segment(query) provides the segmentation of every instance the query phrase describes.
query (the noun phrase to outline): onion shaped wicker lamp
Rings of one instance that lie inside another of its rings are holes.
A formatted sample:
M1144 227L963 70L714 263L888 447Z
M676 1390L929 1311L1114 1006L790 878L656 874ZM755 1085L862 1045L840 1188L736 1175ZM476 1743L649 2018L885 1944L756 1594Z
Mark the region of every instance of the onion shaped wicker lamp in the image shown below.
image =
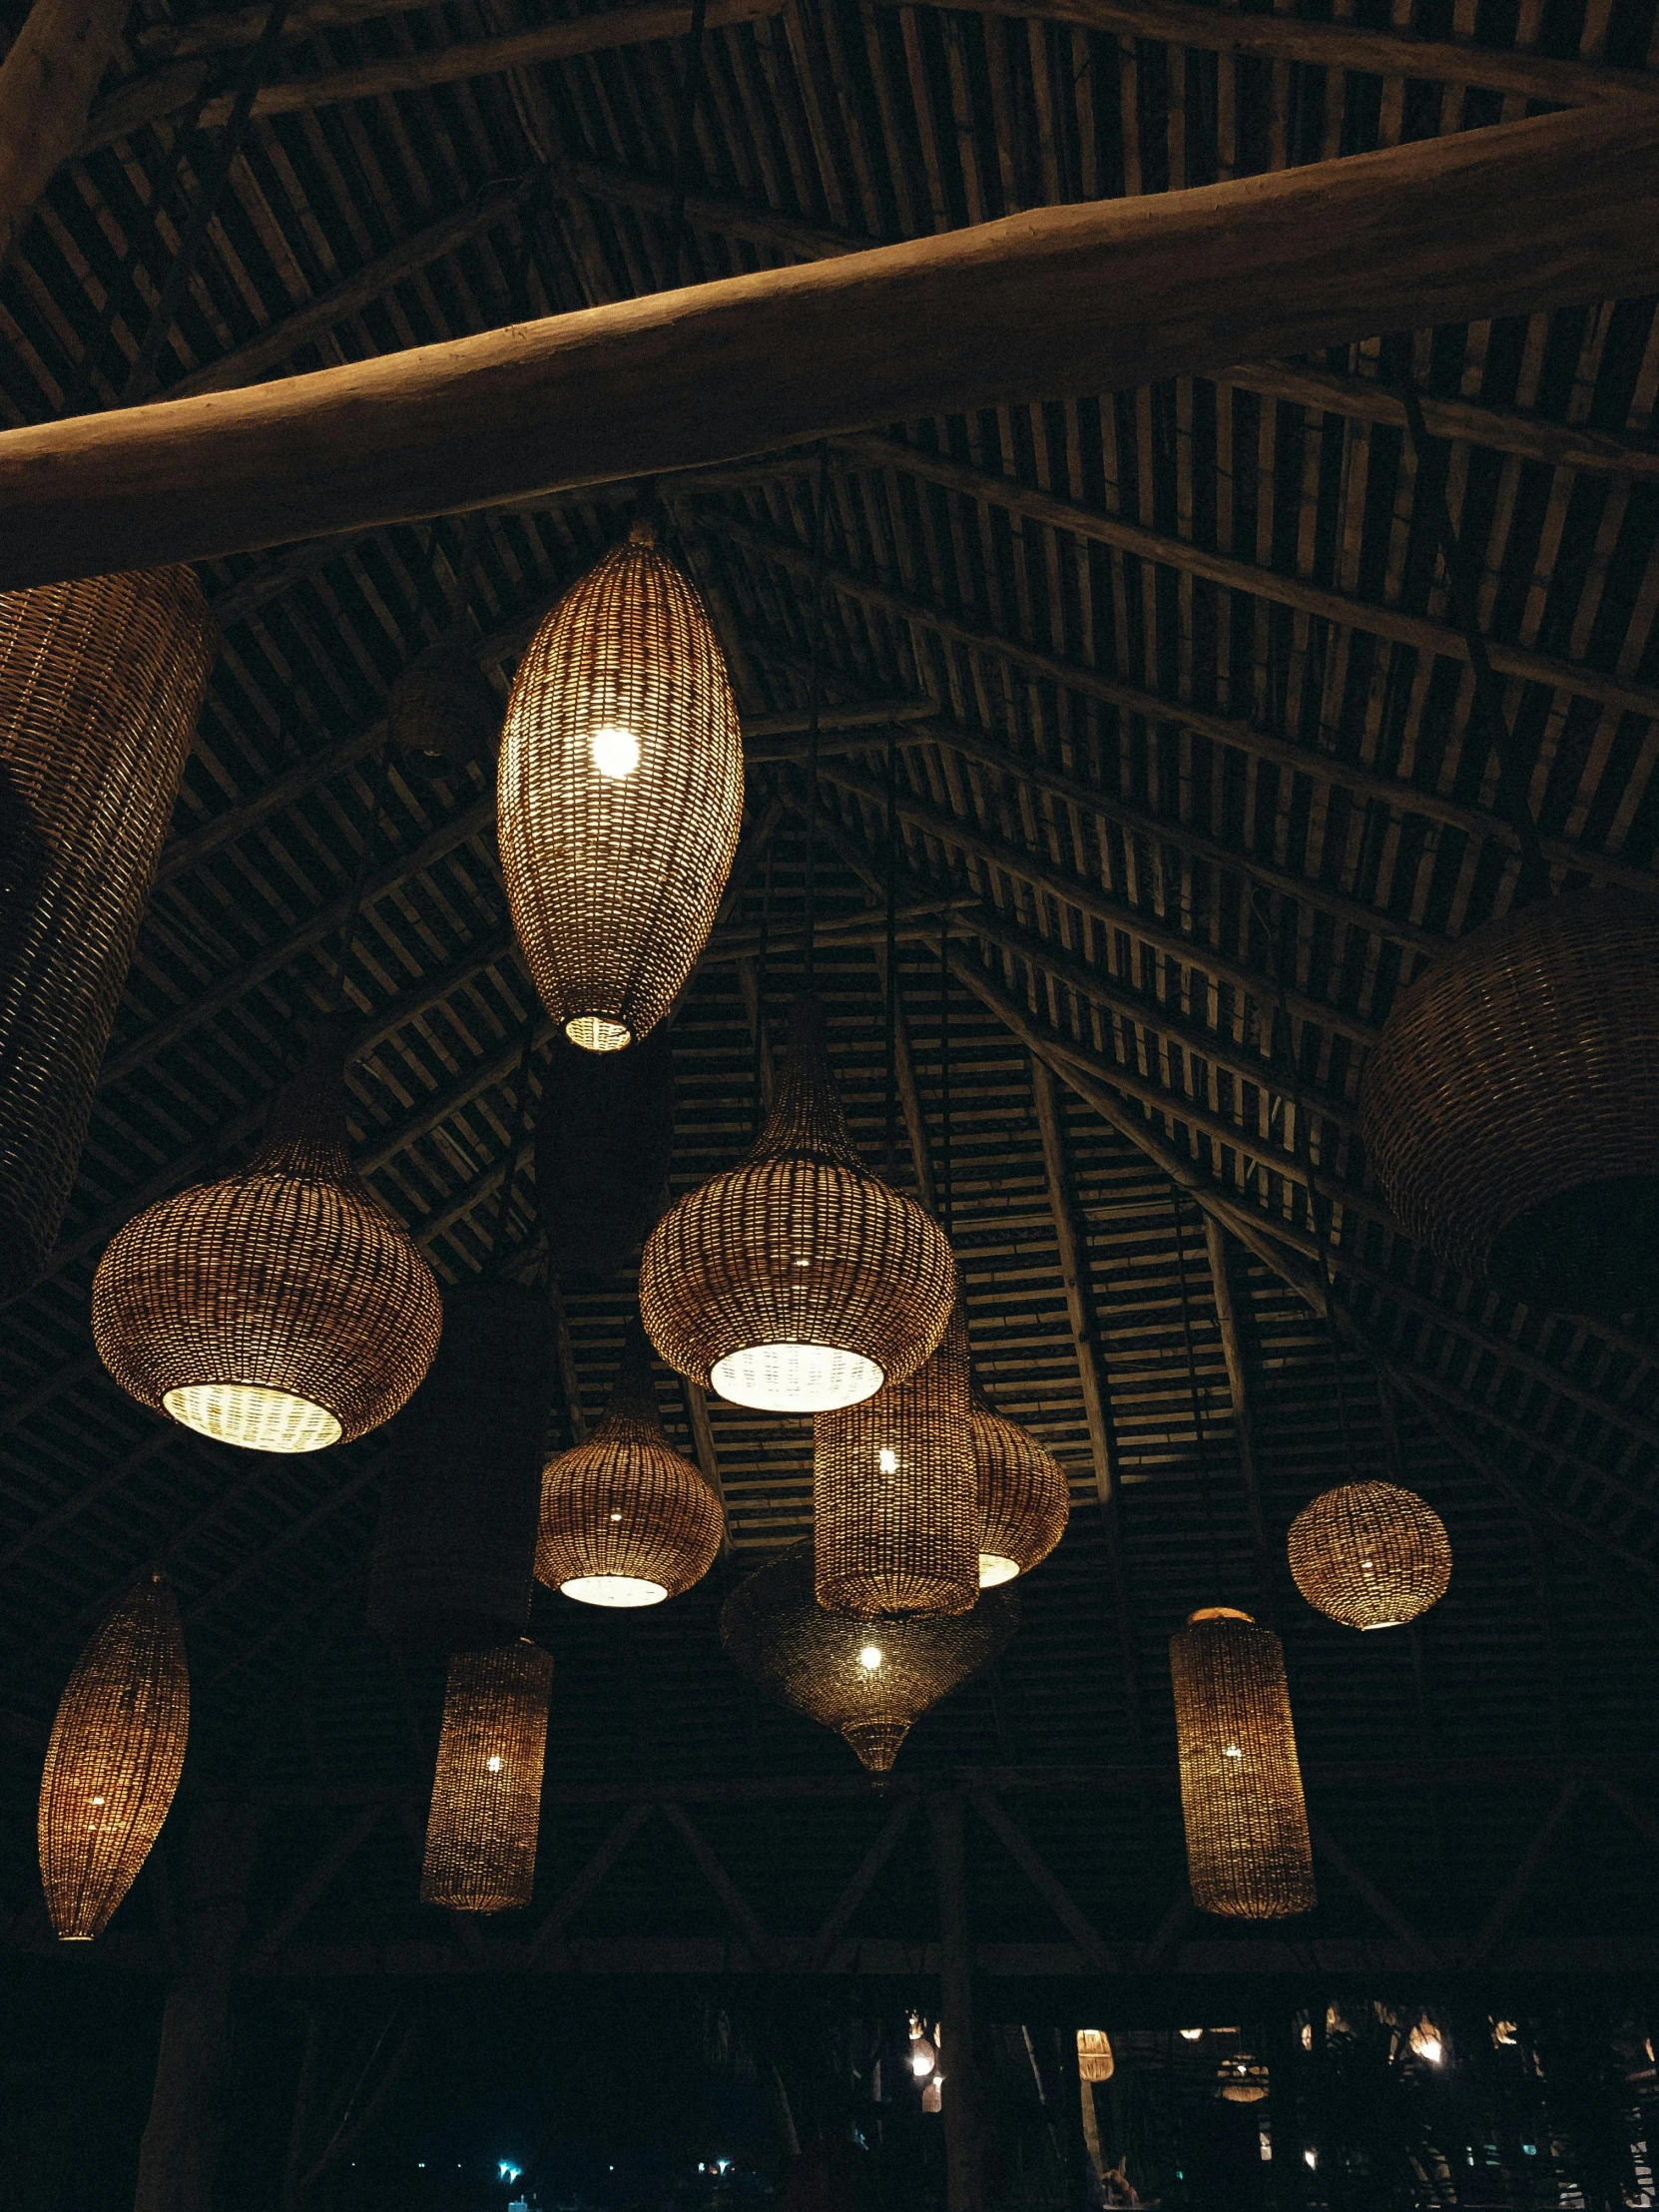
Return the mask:
M1427 1610L1443 1595L1450 1579L1451 1553L1444 1526L1432 1508L1412 1491L1381 1481L1365 1481L1338 1486L1314 1499L1294 1520L1288 1538L1289 1563L1299 1590L1312 1606L1348 1626L1367 1631L1404 1624Z
M640 1274L641 1311L652 1342L669 1365L733 1401L760 1409L820 1413L852 1404L913 1374L940 1343L956 1296L955 1267L945 1235L923 1210L867 1172L854 1151L827 1058L824 1011L816 998L803 995L792 1009L789 1054L771 1113L752 1152L739 1166L710 1178L672 1205L646 1243Z
M77 1662L59 1704L48 1747L40 1795L38 1830L40 1863L48 1914L59 1938L86 1941L99 1936L130 1889L163 1827L182 1772L189 1730L190 1688L182 1626L171 1584L157 1571L113 1607Z
M551 1459L543 1473L541 1519L535 1566L537 1579L581 1603L618 1608L648 1606L681 1594L703 1578L719 1552L724 1530L722 1505L698 1465L672 1447L660 1422L649 1344L637 1319L629 1326L612 1399L592 1438Z
M533 1892L553 1661L543 1649L526 1639L499 1648L456 1653L450 1660L419 1892L422 1901L456 1911L487 1913L528 1906Z
M548 1243L549 1263L563 1282L604 1282L637 1258L643 1240L666 1206L675 1121L674 1075L670 1028L663 1024L634 1050L599 1056L558 1041L544 1071L535 1142L535 1202Z
M27 1289L47 1263L71 1194L102 1062L214 657L214 627L193 570L184 566L55 584L0 595L0 1298Z
M914 1615L882 1619L829 1611L816 1601L813 1541L806 1538L742 1582L727 1599L721 1614L722 1644L739 1671L799 1712L840 1733L867 1770L880 1775L891 1769L902 1741L917 1718L1001 1654L1019 1623L1019 1598L1014 1588L986 1592L970 1614Z
M1057 1546L1067 1527L1070 1505L1069 1483L1064 1469L1053 1455L1025 1430L996 1411L975 1378L970 1378L970 1433L975 1461L980 1528L978 1574L982 1589L996 1586L1034 1568Z
M631 536L570 589L542 624L520 664L508 703L498 772L499 846L514 925L534 982L549 1012L573 1043L594 1051L618 1050L646 1036L666 1012L707 943L735 853L745 793L741 733L725 662L698 593L675 565L655 549L649 525L637 524Z
M1406 1234L1467 1275L1488 1279L1530 1303L1571 1312L1616 1313L1659 1299L1659 911L1655 900L1614 890L1593 889L1527 906L1460 939L1397 998L1364 1072L1360 1121L1369 1161Z
M108 1371L133 1396L216 1440L262 1450L298 1453L354 1439L397 1411L421 1381L438 1346L442 1312L436 1282L413 1244L354 1173L347 1148L342 1060L346 1021L333 1016L321 1024L305 1066L276 1099L263 1149L242 1174L162 1200L123 1227L109 1245L93 1281L92 1322L95 1344Z
M1170 1641L1184 1819L1192 1896L1199 1909L1222 1917L1270 1921L1312 1911L1316 1901L1308 1824L1281 1643L1276 1634L1235 1609L1211 1608L1195 1612Z

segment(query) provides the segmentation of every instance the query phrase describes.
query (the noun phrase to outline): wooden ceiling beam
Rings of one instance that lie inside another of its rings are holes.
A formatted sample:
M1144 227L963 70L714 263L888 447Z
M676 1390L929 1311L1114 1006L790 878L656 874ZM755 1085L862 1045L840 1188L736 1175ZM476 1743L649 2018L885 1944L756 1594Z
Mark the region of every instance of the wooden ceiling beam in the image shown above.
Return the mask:
M0 270L6 265L40 198L59 166L73 155L85 135L89 110L102 75L115 56L129 9L126 0L34 0L0 65Z

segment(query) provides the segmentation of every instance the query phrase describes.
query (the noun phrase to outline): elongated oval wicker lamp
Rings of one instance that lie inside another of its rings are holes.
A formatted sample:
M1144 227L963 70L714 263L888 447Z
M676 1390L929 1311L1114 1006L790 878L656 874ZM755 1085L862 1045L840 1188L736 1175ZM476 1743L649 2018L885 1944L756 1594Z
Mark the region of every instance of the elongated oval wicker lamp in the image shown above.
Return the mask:
M322 1023L305 1066L275 1102L264 1148L243 1174L165 1199L128 1223L111 1242L94 1278L92 1332L105 1368L134 1397L223 1442L276 1452L305 1452L359 1436L393 1414L421 1382L438 1344L442 1313L435 1279L404 1231L385 1214L350 1165L341 1054L348 1023L334 1018Z
M560 1042L552 1051L544 1076L535 1143L535 1195L537 1211L547 1238L550 1264L563 1281L604 1281L635 1259L644 1238L667 1205L675 1104L671 1031L664 1024L636 1048L622 1054L596 1055Z
M573 1043L596 1052L620 1049L648 1034L671 1005L707 942L737 846L744 790L741 732L724 659L698 593L641 526L566 593L533 638L512 685L503 735L498 791L500 852L515 928L542 1001Z
M1170 1642L1184 1818L1192 1895L1201 1910L1224 1917L1269 1921L1308 1912L1316 1905L1309 1832L1280 1638L1241 1611L1214 1607L1196 1612Z
M974 1453L980 1521L979 1586L994 1587L1032 1569L1050 1554L1066 1531L1070 1506L1069 1484L1064 1468L1032 1435L995 1410L976 1379L971 1379L970 1435Z
M629 1327L612 1400L592 1437L549 1461L543 1476L540 1533L536 1553L536 1578L581 1603L623 1608L651 1605L688 1590L708 1571L719 1551L725 1525L721 1504L699 1467L672 1447L660 1423L650 1347L637 1319Z
M529 1905L533 1892L553 1660L526 1638L505 1647L455 1653L450 1662L420 1883L421 1901L457 1911L488 1913Z
M89 1940L101 1934L131 1887L163 1827L181 1775L189 1732L190 1688L182 1626L171 1584L157 1571L114 1606L77 1661L59 1704L49 1742L41 1788L38 1827L40 1862L48 1914L60 1939Z
M757 1144L742 1164L709 1179L672 1205L647 1241L640 1271L640 1308L651 1339L668 1364L735 1402L761 1409L819 1413L849 1405L913 1375L941 1340L956 1294L955 1267L945 1235L924 1211L865 1171L855 1153L829 1067L822 1006L803 995L792 1010L789 1056L774 1104Z
M54 584L0 595L0 1298L28 1288L47 1263L70 1198L102 1062L216 650L213 627L195 572L184 566Z
M1450 1579L1451 1553L1445 1530L1436 1512L1413 1492L1387 1483L1370 1481L1340 1485L1316 1498L1298 1515L1289 1532L1288 1549L1294 1580L1308 1602L1337 1621L1362 1630L1401 1625L1429 1609L1443 1594Z

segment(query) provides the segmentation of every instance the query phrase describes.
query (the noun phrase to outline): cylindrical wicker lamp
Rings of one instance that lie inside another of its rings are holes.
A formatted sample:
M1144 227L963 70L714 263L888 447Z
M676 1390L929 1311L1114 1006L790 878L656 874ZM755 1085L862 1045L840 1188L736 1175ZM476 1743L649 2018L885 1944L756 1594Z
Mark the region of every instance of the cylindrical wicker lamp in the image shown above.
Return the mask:
M533 1893L553 1662L551 1656L527 1639L494 1649L455 1653L450 1662L420 1883L421 1901L457 1911L488 1913L526 1906Z
M269 1451L300 1452L354 1439L396 1412L420 1382L437 1348L442 1316L437 1285L419 1252L355 1174L347 1148L341 1021L329 1020L319 1030L306 1065L275 1102L264 1148L244 1173L161 1201L122 1227L103 1256L92 1289L94 1343L109 1372L133 1396L216 1440Z
M1309 1603L1339 1622L1365 1631L1400 1625L1422 1614L1442 1596L1450 1579L1451 1553L1445 1530L1436 1512L1413 1492L1387 1483L1369 1481L1340 1485L1314 1499L1293 1521L1288 1540L1290 1565L1299 1590Z
M180 1614L170 1584L160 1571L148 1577L111 1611L77 1662L59 1704L49 1742L41 1788L38 1827L40 1862L48 1914L60 1939L89 1940L100 1935L131 1887L163 1827L181 1775L189 1730L190 1686Z
M1239 1610L1211 1608L1195 1612L1170 1641L1184 1817L1192 1897L1201 1910L1224 1917L1271 1921L1311 1911L1316 1902L1309 1831L1280 1638Z
M182 566L54 584L0 594L0 1298L28 1288L47 1263L71 1195L104 1055L212 665L216 638L195 571Z
M1096 2083L1111 2079L1115 2070L1115 2060L1108 2032L1099 2028L1079 2028L1075 2034L1080 2078L1085 2082Z
M499 845L515 928L542 1001L573 1043L593 1051L617 1050L646 1036L667 1011L708 941L736 849L745 790L741 733L723 655L697 591L642 526L562 597L524 653L509 697L499 768Z
M956 1294L955 1266L944 1234L922 1209L868 1173L856 1156L829 1067L823 1009L806 995L793 1007L788 1062L762 1135L745 1162L700 1184L671 1207L647 1240L640 1271L641 1310L651 1339L668 1364L733 1401L762 1409L816 1413L850 1405L913 1374L940 1343Z
M666 1204L674 1130L674 1075L670 1028L662 1024L635 1050L600 1056L560 1042L553 1049L544 1075L535 1144L535 1191L537 1211L547 1238L550 1264L563 1281L603 1282L630 1263Z
M975 1462L980 1522L978 1571L980 1587L994 1587L1032 1569L1049 1555L1066 1531L1070 1507L1069 1483L1064 1469L1053 1455L1023 1428L996 1412L975 1377L971 1379L970 1433Z
M671 1446L660 1421L649 1343L637 1319L630 1326L611 1403L591 1438L550 1460L543 1475L541 1517L535 1569L539 1581L582 1603L619 1608L647 1606L684 1593L708 1571L719 1551L725 1526L721 1503L698 1466Z

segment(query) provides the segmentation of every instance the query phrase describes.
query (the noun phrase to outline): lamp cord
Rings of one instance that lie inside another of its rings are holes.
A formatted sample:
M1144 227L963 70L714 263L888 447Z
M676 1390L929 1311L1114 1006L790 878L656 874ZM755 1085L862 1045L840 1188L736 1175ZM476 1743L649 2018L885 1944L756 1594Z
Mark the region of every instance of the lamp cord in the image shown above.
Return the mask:
M1179 1188L1172 1180L1170 1193L1175 1233L1175 1247L1183 1338L1198 1452L1201 1502L1210 1560L1212 1587L1219 1597L1222 1587L1221 1560L1215 1522L1213 1492L1206 1425L1203 1416L1197 1376L1184 1238L1184 1225Z
M499 1260L510 1219L529 1104L529 1080L538 1024L538 1009L533 1009L526 1022L517 1072L515 1089L516 1103L497 1213L490 1246L492 1259Z
M706 0L692 0L686 71L680 87L677 105L675 162L669 224L668 268L669 276L668 289L678 287L686 230L686 203L697 107L702 86Z
M343 1011L345 1003L345 979L354 942L371 861L377 845L380 821L384 811L389 779L389 743L383 741L370 782L370 811L354 875L349 907L342 926L334 973L327 1001L327 1012Z
M809 647L809 715L807 765L808 774L805 899L805 992L812 993L816 978L816 876L820 723L822 700L822 645L825 605L829 448L826 440L820 444L817 491L815 505L812 601Z
M888 729L885 765L885 900L884 923L885 993L884 1014L885 1130L885 1173L889 1184L897 1180L897 1001L898 986L896 913L897 845L896 788L897 770L897 729L894 723Z

